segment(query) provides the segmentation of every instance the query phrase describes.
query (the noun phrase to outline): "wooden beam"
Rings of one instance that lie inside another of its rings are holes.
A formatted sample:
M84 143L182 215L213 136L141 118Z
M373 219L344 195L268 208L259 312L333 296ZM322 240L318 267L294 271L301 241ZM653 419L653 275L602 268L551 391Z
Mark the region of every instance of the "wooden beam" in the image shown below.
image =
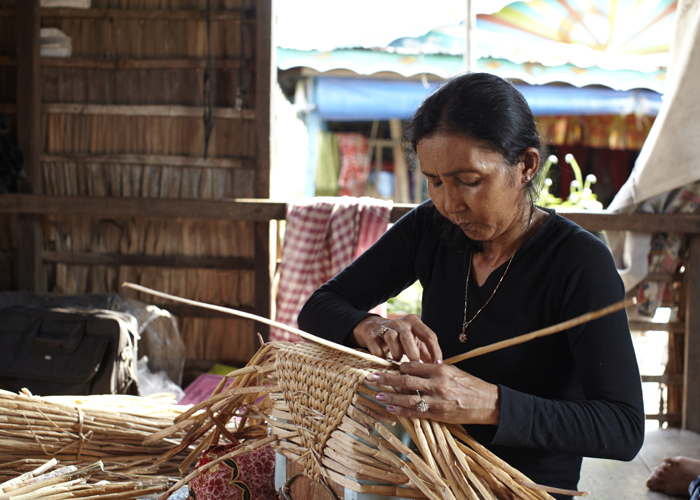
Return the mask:
M132 198L56 196L37 196L17 194L3 194L0 198L0 213L17 214L46 214L79 215L103 217L136 217L144 219L179 219L268 221L273 220L284 219L286 214L286 203L267 200L241 199L219 201L209 200Z
M615 214L603 212L557 212L562 216L576 223L585 229L592 231L607 230L626 230L646 232L668 232L691 233L700 233L700 216L691 214L644 214L640 213L628 214ZM416 206L412 204L394 204L392 211L392 223Z
M197 257L177 255L143 255L121 254L107 254L80 252L67 252L45 251L41 255L42 261L49 262L80 265L136 266L145 266L179 268L208 269L253 269L254 259L250 257Z
M629 326L631 331L661 331L679 334L685 334L686 325L680 322L668 323L657 323L642 321L629 321Z
M683 282L685 274L681 273L649 273L644 279L644 281L649 281L670 283Z
M221 201L129 198L38 196L23 194L5 194L0 197L0 213L69 214L86 214L122 216L138 216L144 218L179 218L223 220L230 219L263 221L276 220L284 220L286 216L286 206L284 202L262 199L234 199ZM700 215L666 214L586 214L585 221L596 227L613 226L617 228L624 227L624 222L635 226L639 225L635 217L639 217L642 222L647 225L646 232L664 232L669 231L693 234L700 234ZM390 220L394 222L416 206L411 204L394 204ZM579 213L566 213L566 217L574 219ZM179 204L186 208L178 209ZM597 221L600 217L602 222Z
M80 9L64 8L41 8L41 17L54 18L68 18L113 19L117 18L126 19L155 20L206 21L206 11L202 10L170 9L121 9L99 8ZM210 19L214 21L241 22L240 10L211 10ZM26 0L18 0L21 2Z
M68 103L47 103L41 107L42 112L53 114L72 114L146 116L175 117L185 117L202 118L204 107L196 106L166 105L111 105ZM257 117L255 110L245 109L240 111L233 108L214 108L213 114L214 118L227 119L242 119L253 120Z
M266 199L270 197L270 177L274 139L272 123L273 118L272 97L272 90L275 86L276 73L272 25L273 21L272 0L257 0L256 5L255 29L256 33L254 50L256 57L255 83L256 141L256 165L254 185L254 197ZM267 318L271 318L272 308L272 279L274 271L273 238L270 221L256 223L254 229L255 255L255 314ZM256 322L256 329L266 341L269 335L269 326Z
M16 13L16 51L18 63L17 68L17 136L18 146L24 157L24 163L28 176L21 184L20 189L24 192L32 192L37 194L41 192L41 177L39 169L39 155L41 151L41 71L39 54L40 36L39 0L25 0L17 2Z
M682 417L682 428L700 433L700 235L694 233L690 238L687 267L689 271L686 275L690 278L686 281L686 328L684 362L684 379Z
M45 277L41 260L41 250L43 247L43 237L41 223L41 217L36 215L21 214L17 216L18 234L17 236L18 240L17 264L18 268L18 281L19 290L22 291L41 293L46 291L46 286Z
M650 383L661 383L669 385L683 385L683 374L677 373L667 373L660 375L642 375L641 377L643 383L649 382Z
M41 176L39 166L39 158L41 151L41 83L42 79L39 54L40 36L39 0L26 0L17 2L16 9L17 98L17 136L18 146L24 157L24 165L28 176L19 182L19 191L27 193L41 194ZM44 292L46 286L40 256L43 246L41 219L39 215L19 214L17 218L18 236L18 255L17 266L18 286L21 291Z
M71 162L82 163L98 163L121 164L179 166L188 167L244 169L254 169L254 158L225 158L219 157L211 158L169 155L118 154L42 154L40 158L41 162L67 163Z
M660 422L668 422L670 426L677 426L681 421L682 416L678 413L664 413L660 414L646 414L645 416L646 420L657 420Z
M56 57L40 57L41 67L55 67L114 70L168 69L172 70L185 69L203 69L207 62L203 59L112 59L76 57L63 58ZM239 68L239 59L214 59L211 64L216 68L230 70ZM0 56L0 66L16 66L16 56ZM253 59L247 59L244 63L245 70L252 70L256 67Z

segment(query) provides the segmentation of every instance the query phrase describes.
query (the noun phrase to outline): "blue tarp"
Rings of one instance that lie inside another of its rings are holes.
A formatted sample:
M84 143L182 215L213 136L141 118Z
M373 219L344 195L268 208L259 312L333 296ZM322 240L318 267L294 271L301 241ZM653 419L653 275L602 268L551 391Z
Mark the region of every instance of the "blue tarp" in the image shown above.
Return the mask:
M332 77L315 77L315 102L318 113L323 120L332 121L359 121L386 120L394 118L407 119L412 115L422 100L440 85L436 84L425 86L419 81L384 80ZM580 88L564 86L544 85L540 86L516 85L525 97L535 115L626 115L634 113L645 115L656 116L661 106L661 94L648 90L617 91L606 88Z

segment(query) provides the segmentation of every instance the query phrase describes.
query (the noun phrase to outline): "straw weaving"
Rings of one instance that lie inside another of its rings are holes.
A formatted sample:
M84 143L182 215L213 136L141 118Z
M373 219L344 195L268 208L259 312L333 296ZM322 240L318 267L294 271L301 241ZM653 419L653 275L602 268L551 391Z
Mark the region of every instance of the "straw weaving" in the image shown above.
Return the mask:
M411 498L488 500L513 498L532 500L553 498L545 491L558 491L533 484L526 477L491 453L467 435L461 426L420 419L396 417L375 401L376 393L390 388L375 388L364 385L366 377L374 372L391 370L386 366L324 346L310 343L271 342L264 345L245 368L231 372L219 385L210 399L195 406L177 418L173 426L147 439L147 443L170 437L171 433L186 431L187 436L175 450L200 439L198 447L179 468L183 473L206 446L218 444L220 438L235 439L236 450L190 473L161 498L166 499L170 493L219 462L271 443L278 453L303 466L305 476L320 482L333 482L357 492ZM259 426L266 422L271 435L263 439L237 439L247 427ZM414 445L407 446L395 435L405 428ZM232 416L237 428L230 437L224 425Z

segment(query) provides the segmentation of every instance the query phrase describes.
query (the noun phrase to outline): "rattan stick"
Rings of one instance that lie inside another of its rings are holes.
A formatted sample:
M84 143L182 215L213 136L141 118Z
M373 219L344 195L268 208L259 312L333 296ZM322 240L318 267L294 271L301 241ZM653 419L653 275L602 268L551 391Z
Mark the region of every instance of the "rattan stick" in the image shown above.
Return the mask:
M444 360L444 364L454 364L458 362L529 341L538 338L561 332L568 329L602 317L622 309L636 304L636 298L631 298L616 303L596 311L590 312L569 320L523 335L469 351L463 354L452 357Z
M438 462L442 462L444 475L449 478L452 477L456 486L455 491L459 488L464 496L466 497L471 489L465 477L458 473L459 469L455 467L456 457L448 445L446 439L443 429L437 421L429 420L432 430L437 443L439 453L436 454L438 458ZM427 418L422 420L428 422Z
M478 497L473 489L471 485L473 484L476 489L481 492L479 488L480 483L471 470L465 459L464 453L459 448L451 434L443 424L439 424L443 427L443 432L446 440L463 471L468 482L471 483L467 492L467 500L478 500ZM486 494L482 492L482 494L486 499Z
M210 309L246 318L291 332L305 339L325 346L384 366L395 367L395 363L379 357L349 348L345 346L326 340L296 328L256 315L233 309L182 298L150 289L136 284L126 282L121 285L127 288L131 288L138 291L175 301Z
M396 449L407 457L418 469L424 476L432 481L434 486L443 496L443 498L449 498L455 500L447 485L435 470L435 468L430 466L427 462L412 451L386 428L378 422L375 426L375 430L389 443Z

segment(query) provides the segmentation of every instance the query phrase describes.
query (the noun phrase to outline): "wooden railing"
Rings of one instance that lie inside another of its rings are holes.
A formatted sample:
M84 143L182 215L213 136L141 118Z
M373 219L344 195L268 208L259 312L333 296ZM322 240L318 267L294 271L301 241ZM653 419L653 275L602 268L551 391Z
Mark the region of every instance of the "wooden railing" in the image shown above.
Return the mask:
M173 256L164 257L87 253L54 252L44 249L35 224L28 223L32 218L46 214L118 218L220 220L240 220L264 222L285 219L286 203L268 200L240 199L221 201L165 199L76 197L3 194L0 198L0 214L12 214L19 217L17 251L0 252L0 260L17 260L20 289L33 290L38 269L44 262L99 265L132 265L232 269L252 268L251 259ZM648 280L682 283L685 303L684 322L654 324L653 329L669 332L685 346L683 374L643 375L643 381L683 387L682 410L679 414L657 413L647 417L700 432L700 215L662 214L617 214L582 212L569 212L562 215L588 230L626 230L652 233L657 232L687 233L690 245L684 274L648 275ZM415 205L397 204L392 208L391 219L395 222ZM256 287L270 287L270 273L256 273ZM648 323L633 321L629 324L632 330L650 330ZM193 314L190 310L174 312Z

